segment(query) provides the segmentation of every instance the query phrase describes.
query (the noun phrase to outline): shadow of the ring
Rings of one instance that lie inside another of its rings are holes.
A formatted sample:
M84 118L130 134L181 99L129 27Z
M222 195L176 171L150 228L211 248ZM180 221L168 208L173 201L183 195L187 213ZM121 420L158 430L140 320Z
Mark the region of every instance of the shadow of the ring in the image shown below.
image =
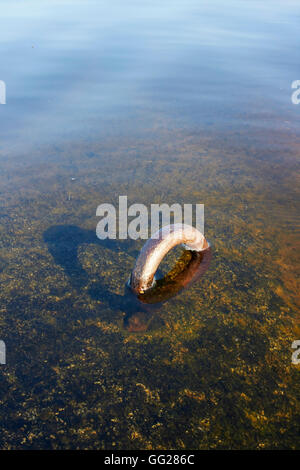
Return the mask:
M109 291L101 281L89 287L88 292L92 298L108 304L112 309L124 311L124 328L131 332L146 331L153 317L153 314L159 310L162 304L178 294L181 290L186 288L201 278L209 267L211 256L211 251L209 247L206 251L200 252L185 250L172 270L162 279L157 279L152 287L143 293L136 295L127 284L123 296ZM63 268L69 279L72 286L79 289L87 285L89 281L88 273L83 269L78 258L78 247L83 244L95 244L116 251L120 250L121 246L115 241L107 240L103 241L98 239L93 231L87 230L71 225L50 226L44 233L44 240L55 262ZM132 256L136 257L138 253L133 248L129 242L125 248Z

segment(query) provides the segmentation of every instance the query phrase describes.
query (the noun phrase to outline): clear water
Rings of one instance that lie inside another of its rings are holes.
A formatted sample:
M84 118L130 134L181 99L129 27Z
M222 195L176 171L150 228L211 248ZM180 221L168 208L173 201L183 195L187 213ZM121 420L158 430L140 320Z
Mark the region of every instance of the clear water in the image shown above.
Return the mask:
M0 442L2 448L146 448L150 449L241 448L299 448L299 366L291 365L292 341L300 339L299 308L299 202L300 107L291 103L291 83L300 78L298 56L300 7L297 1L245 2L151 1L11 1L0 8L0 78L7 84L7 105L0 105L0 233L0 274L1 286L0 337L7 345L7 366L1 366ZM143 330L138 333L127 330L123 321L131 310L123 290L141 245L141 241L99 241L95 236L97 206L103 202L116 203L121 194L128 194L129 203L205 203L206 234L213 247L213 261L202 280L152 313L135 312Z

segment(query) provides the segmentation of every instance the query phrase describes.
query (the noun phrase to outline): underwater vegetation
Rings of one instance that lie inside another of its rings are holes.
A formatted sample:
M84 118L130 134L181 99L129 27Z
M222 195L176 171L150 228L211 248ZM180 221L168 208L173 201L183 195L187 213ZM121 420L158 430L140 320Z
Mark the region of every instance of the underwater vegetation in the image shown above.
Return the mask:
M248 134L206 135L160 126L139 140L125 137L103 139L99 142L74 142L42 148L18 165L5 159L1 178L0 259L0 338L6 342L8 363L0 368L0 448L5 449L258 449L300 448L300 368L291 363L291 342L300 338L299 303L299 146L295 138L293 148L283 134L268 132L255 138ZM177 295L162 302L152 309L144 297L145 308L130 302L125 286L144 241L99 240L96 236L96 207L103 202L116 203L120 194L127 194L131 202L150 203L205 203L205 235L212 245L213 253L209 268L199 280L178 293L172 275L178 276L176 261L197 262L174 250L160 268L170 274L165 280ZM272 162L266 157L272 148Z

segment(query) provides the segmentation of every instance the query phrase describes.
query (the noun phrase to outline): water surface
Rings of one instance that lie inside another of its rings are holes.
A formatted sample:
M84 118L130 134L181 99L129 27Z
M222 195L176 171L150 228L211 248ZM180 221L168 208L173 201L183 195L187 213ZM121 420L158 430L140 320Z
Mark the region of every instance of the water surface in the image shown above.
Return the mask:
M7 345L7 366L1 366L0 442L2 448L204 449L221 448L299 448L300 394L299 367L291 364L291 343L300 337L299 310L299 200L300 107L291 103L291 82L300 78L298 57L300 8L297 1L241 2L155 1L42 1L12 2L2 7L0 25L0 78L7 84L7 104L0 107L1 204L0 209L0 270L1 288L0 337ZM123 291L142 241L99 241L96 237L96 207L103 202L117 204L118 196L126 194L130 203L205 203L205 233L213 248L213 261L203 279L152 313L135 312L139 334L123 326L130 310Z

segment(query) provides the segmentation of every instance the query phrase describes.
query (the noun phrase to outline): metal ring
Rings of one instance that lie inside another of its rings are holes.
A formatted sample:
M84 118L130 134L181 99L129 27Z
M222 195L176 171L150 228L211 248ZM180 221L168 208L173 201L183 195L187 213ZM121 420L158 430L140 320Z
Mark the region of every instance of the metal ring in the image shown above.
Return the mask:
M129 285L132 291L136 294L142 294L152 287L155 283L154 278L156 272L162 260L172 248L183 243L186 249L199 252L203 252L209 248L209 244L201 232L192 226L185 224L173 224L164 227L154 234L144 245L138 257L130 278Z

